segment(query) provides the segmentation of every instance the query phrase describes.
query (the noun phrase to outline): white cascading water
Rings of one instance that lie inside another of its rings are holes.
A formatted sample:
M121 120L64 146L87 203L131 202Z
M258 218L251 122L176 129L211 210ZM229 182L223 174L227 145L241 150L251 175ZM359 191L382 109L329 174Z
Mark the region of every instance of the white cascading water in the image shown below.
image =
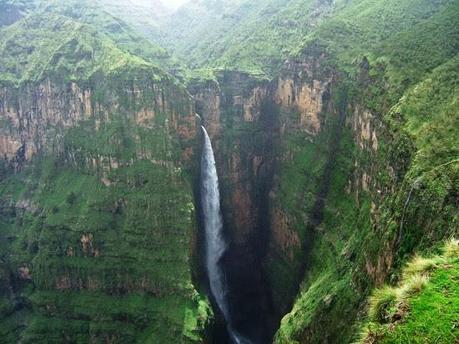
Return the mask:
M227 247L223 234L223 226L220 202L220 198L218 178L214 154L211 142L206 129L202 126L204 138L204 145L201 160L201 198L206 244L206 253L205 251L206 266L211 292L228 325L228 331L232 340L237 344L248 344L251 343L231 328L231 321L227 300L227 287L224 274L220 265L220 261Z

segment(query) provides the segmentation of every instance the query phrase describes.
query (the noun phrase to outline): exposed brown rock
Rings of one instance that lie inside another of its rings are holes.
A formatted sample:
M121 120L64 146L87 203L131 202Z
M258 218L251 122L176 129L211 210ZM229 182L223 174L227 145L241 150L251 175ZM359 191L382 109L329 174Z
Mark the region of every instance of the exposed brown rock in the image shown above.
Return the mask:
M13 159L17 154L22 145L21 140L16 137L0 133L0 154L2 158L9 160Z
M288 217L283 213L281 209L275 208L271 213L271 224L273 239L274 244L283 251L285 255L292 259L294 258L294 250L301 249L301 243L297 233L290 229Z
M81 244L82 246L82 250L85 255L88 255L93 253L93 236L90 232L89 234L83 234L80 239Z
M352 124L353 130L355 134L354 136L357 144L361 149L366 149L374 151L377 151L379 147L379 144L376 132L376 125L377 127L375 116L369 111L365 109L360 106L355 106L354 113L352 119Z
M203 112L198 114L205 120L206 129L209 135L212 139L219 135L221 123L220 124L221 108L221 97L220 90L217 85L213 85L212 87L208 87L204 89L198 91L194 96L197 102L201 105L201 109L199 109Z
M55 286L57 290L68 290L72 288L70 276L61 276L56 279L56 284Z
M384 248L382 248L379 255L375 261L369 258L366 259L366 270L367 274L371 277L375 284L380 286L384 283L387 276L388 271L392 268L394 250L393 252L392 242L386 242Z
M310 134L315 135L318 133L321 127L321 121L320 114L323 109L323 95L327 88L328 82L322 82L314 79L312 85L296 82L292 79L285 79L281 76L278 81L278 87L276 96L276 100L280 105L284 107L297 109L299 112L299 126Z
M254 217L256 217L252 210L252 202L250 196L248 192L242 188L242 185L238 185L238 187L234 190L232 198L232 203L235 207L234 211L237 215L234 220L238 231L235 236L238 242L244 242L245 236L249 235L253 229L254 225Z
M252 91L252 96L248 99L241 99L241 104L239 104L243 106L243 112L244 114L243 118L245 122L252 122L258 119L260 115L261 105L262 101L267 95L267 87L255 87ZM238 105L235 101L235 105Z

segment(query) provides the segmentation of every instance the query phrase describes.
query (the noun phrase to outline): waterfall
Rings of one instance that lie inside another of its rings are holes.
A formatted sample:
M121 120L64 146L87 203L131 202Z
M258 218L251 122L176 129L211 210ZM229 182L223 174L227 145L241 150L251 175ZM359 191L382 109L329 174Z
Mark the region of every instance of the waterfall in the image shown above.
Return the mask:
M223 236L223 228L220 204L220 197L218 181L214 155L210 139L204 127L202 127L204 138L204 144L201 162L201 195L206 245L205 259L207 272L209 280L211 292L220 310L228 321L229 315L226 297L226 285L221 267L219 262L226 250L226 243Z
M250 342L233 329L231 323L231 319L227 299L227 287L224 274L220 265L220 261L227 247L223 234L223 226L220 202L220 197L218 179L214 154L211 142L206 130L202 125L202 130L204 137L204 143L201 160L201 197L204 227L206 244L205 249L205 263L210 286L210 290L216 302L226 321L229 333L231 338L235 344L248 344Z

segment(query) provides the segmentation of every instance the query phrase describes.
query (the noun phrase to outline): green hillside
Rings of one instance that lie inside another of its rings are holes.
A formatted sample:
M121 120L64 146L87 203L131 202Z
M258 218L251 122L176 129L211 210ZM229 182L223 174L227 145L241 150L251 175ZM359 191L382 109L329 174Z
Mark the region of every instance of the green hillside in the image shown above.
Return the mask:
M0 282L0 334L2 343L87 343L91 342L152 343L171 341L179 343L195 343L200 341L212 313L205 297L197 292L192 282L190 243L195 231L195 216L189 166L179 160L183 150L192 143L181 138L177 132L186 116L194 117L190 96L175 78L159 67L150 47L104 13L92 18L93 8L83 13L66 13L64 9L50 7L32 12L0 31L1 137L7 140L20 140L22 147L34 147L38 150L30 161L24 162L19 149L14 159L3 158L0 167ZM133 115L145 113L150 117L140 120ZM119 26L109 31L113 22Z
M28 81L40 81L46 75L63 76L68 80L86 80L91 76L98 72L109 74L117 69L130 66L148 66L147 62L118 48L114 43L90 27L66 17L54 14L42 14L28 17L2 30L0 45L2 50L3 61L0 71L2 81L18 84Z
M305 35L313 31L323 17L330 13L332 5L327 2L319 3L307 0L280 1L276 0L236 1L192 1L181 9L163 24L163 44L172 47L172 51L186 61L192 67L202 67L207 66L241 70L259 73L264 73L270 76L278 69L293 49L301 43Z

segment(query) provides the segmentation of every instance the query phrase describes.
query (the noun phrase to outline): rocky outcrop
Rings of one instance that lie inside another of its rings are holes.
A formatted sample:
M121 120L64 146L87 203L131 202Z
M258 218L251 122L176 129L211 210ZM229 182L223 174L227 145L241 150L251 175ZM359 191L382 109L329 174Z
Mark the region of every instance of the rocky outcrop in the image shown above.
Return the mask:
M213 139L219 135L220 135L221 126L221 122L220 118L222 109L221 108L221 91L218 83L209 82L205 85L196 85L191 87L191 91L196 101L196 110L199 116L205 120L204 125L205 125L210 137Z
M288 138L295 134L299 134L312 143L320 133L326 124L327 116L338 118L337 112L330 100L331 89L334 81L334 72L327 68L322 67L326 58L324 54L316 52L306 58L297 60L288 60L275 83L275 92L273 95L275 102L280 105L281 112L285 113L281 122L280 129L283 137ZM294 155L294 151L298 147L285 147L286 149L279 158L286 162L292 162ZM272 194L275 195L275 189Z
M323 115L324 105L324 98L326 103L326 101L333 76L332 71L322 65L325 64L326 55L322 53L318 47L314 47L306 58L289 60L285 63L284 67L277 80L276 91L274 95L275 101L290 112L296 112L298 117L294 118L290 125L304 131L311 136L316 136L324 124L325 119Z
M298 234L289 224L289 218L283 213L281 209L274 207L271 213L270 227L272 231L272 240L273 244L277 247L293 262L295 257L294 252L301 250L302 244Z
M352 118L352 129L355 134L355 138L356 142L360 149L370 149L376 152L379 146L378 139L377 131L380 129L381 125L374 115L370 111L363 109L360 105L356 105L354 111Z

